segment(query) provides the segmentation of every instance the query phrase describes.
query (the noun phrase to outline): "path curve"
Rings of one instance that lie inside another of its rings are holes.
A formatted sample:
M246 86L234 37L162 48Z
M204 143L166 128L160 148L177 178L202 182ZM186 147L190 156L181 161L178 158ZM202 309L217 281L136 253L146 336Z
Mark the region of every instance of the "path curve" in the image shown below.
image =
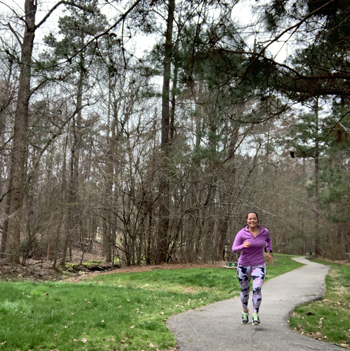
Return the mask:
M329 270L329 266L312 262L304 258L295 258L295 260L306 265L300 268L279 276L266 282L263 287L263 299L260 312L261 326L242 325L240 321L241 315L241 303L239 298L222 301L208 306L174 316L168 319L167 326L175 335L179 351L233 351L237 350L260 351L344 351L344 348L328 343L309 338L292 331L288 325L289 314L297 305L323 297L325 287L325 277ZM249 303L251 307L251 295Z

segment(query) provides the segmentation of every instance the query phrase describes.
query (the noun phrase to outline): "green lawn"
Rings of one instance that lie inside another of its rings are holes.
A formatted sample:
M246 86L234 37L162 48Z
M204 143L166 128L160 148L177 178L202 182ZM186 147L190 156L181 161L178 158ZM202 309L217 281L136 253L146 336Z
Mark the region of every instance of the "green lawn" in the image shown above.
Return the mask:
M311 302L297 307L290 316L290 327L303 334L317 339L337 344L350 349L350 266L322 261L314 261L331 266L329 274L326 278L326 292L322 300Z
M65 282L44 283L28 282L8 282L0 281L0 350L90 350L157 350L173 350L176 344L173 334L166 328L164 321L172 315L217 301L238 296L239 288L235 269L211 268L196 269L160 270L136 273L119 273L95 276L93 280L77 284ZM291 260L288 256L275 255L275 263L268 266L267 280L296 268L301 265Z

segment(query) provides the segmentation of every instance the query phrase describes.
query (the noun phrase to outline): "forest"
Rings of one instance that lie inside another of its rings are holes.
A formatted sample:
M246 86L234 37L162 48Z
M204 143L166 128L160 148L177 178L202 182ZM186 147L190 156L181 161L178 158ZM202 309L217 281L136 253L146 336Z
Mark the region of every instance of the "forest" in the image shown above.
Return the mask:
M0 5L0 208L1 260L24 264L30 258L52 260L54 266L63 266L70 260L72 249L77 247L86 253L93 242L101 243L106 263L117 260L124 265L157 264L165 262L211 262L228 259L235 234L244 226L247 212L258 211L261 226L269 228L275 253L314 254L331 259L350 259L350 185L349 180L350 134L350 2L345 0L129 0L19 1L1 0Z

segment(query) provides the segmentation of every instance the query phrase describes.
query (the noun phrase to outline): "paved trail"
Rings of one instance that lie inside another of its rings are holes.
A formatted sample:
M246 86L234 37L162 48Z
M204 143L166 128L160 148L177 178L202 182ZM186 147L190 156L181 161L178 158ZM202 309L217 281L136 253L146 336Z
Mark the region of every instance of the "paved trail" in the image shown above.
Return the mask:
M175 334L178 345L179 351L233 351L238 350L255 351L317 351L344 351L344 349L335 345L312 339L294 332L289 329L287 320L290 312L295 306L308 301L317 299L323 296L325 285L325 278L330 267L312 262L303 258L294 259L306 265L305 266L277 277L265 283L262 290L263 299L260 311L261 326L242 325L240 321L241 315L241 303L239 298L222 301L196 310L187 312L171 317L167 322L168 328ZM251 307L251 295L249 304Z

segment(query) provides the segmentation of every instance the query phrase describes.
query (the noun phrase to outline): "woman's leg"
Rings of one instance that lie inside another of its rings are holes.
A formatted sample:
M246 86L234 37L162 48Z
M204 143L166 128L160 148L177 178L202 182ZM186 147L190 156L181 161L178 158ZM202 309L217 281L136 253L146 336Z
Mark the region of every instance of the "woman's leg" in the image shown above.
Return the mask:
M262 297L261 290L266 273L266 266L267 265L263 264L258 266L252 267L252 269L251 276L253 280L253 295L252 299L253 303L253 313L258 313L262 299Z
M240 299L241 297L242 307L244 312L247 312L248 308L249 295L250 289L251 270L251 266L238 266L237 268L237 272L239 281L241 288Z

